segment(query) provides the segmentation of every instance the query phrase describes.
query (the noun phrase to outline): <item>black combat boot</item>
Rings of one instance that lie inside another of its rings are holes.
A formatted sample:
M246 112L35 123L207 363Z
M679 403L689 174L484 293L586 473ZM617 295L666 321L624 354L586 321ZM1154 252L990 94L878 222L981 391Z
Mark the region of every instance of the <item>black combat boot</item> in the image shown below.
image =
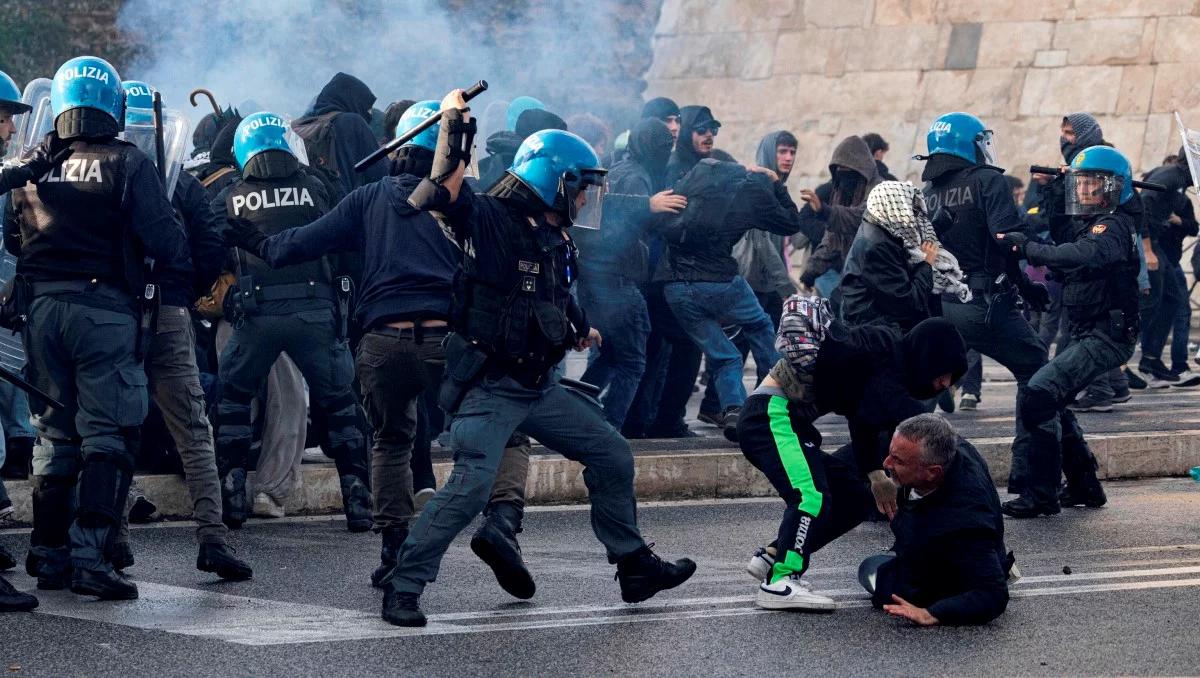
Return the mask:
M470 542L471 550L492 569L502 589L516 598L529 599L535 594L536 588L534 581L523 560L516 536L521 530L522 508L511 502L499 502L489 506L485 511L485 520Z
M1091 508L1098 508L1104 506L1107 502L1106 495L1099 481L1093 477L1089 481L1085 481L1080 484L1074 484L1069 482L1060 490L1059 499L1061 506L1066 507L1084 506Z
M396 591L389 586L383 599L382 610L382 619L393 625L407 627L424 627L428 621L419 606L420 594Z
M382 530L382 540L380 560L380 564L374 571L371 576L372 585L377 588L383 588L389 575L395 567L400 549L409 534L407 528L399 527L389 527Z
M216 573L222 580L241 581L250 579L253 574L252 568L249 564L235 556L231 548L222 543L201 543L196 564L197 569L204 572Z
M1022 495L1017 499L1002 503L1002 513L1013 518L1021 519L1037 517L1041 515L1052 516L1060 513L1060 507L1055 503L1039 503L1029 495Z
M676 587L691 577L696 569L696 565L691 559L683 558L672 563L664 561L650 549L652 544L641 548L618 561L616 578L619 580L623 602L632 603L645 601L661 591Z
M0 612L30 611L37 607L39 602L36 597L17 590L2 577L0 577Z
M115 570L122 572L135 564L135 557L129 542L113 542L107 550L107 559Z
M70 590L76 594L83 595L95 596L102 600L132 600L138 598L138 589L134 583L122 575L113 570L101 571L80 569L76 568L72 574Z
M233 468L225 477L222 482L223 522L230 529L240 529L247 519L249 512L249 504L246 493L246 470L239 468Z
M359 477L352 475L341 475L340 480L344 509L348 531L354 533L364 532L370 529L373 523L370 491L367 485Z

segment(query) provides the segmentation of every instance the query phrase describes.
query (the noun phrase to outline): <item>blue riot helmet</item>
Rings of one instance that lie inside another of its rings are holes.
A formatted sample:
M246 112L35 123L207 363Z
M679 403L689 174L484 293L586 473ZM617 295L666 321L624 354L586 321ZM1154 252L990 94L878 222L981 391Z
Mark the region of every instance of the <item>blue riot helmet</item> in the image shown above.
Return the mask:
M6 110L13 115L31 112L32 107L22 101L22 95L21 91L11 77L0 70L0 109Z
M519 96L509 104L506 115L506 125L508 131L515 131L517 122L521 114L527 110L536 109L541 110L545 110L545 105L539 100L533 97L527 96Z
M993 131L986 128L983 122L975 116L967 113L955 112L942 115L933 122L927 133L927 146L929 155L941 153L956 156L975 164L995 164L997 155L995 151Z
M263 111L247 116L236 128L234 140L234 156L240 168L244 171L250 160L259 154L269 151L283 151L294 155L285 137L289 128L284 118L274 113Z
M60 67L53 78L51 89L51 108L55 118L55 127L60 137L66 139L83 136L114 136L123 128L125 108L125 94L119 74L113 66L102 58L91 56L82 56L69 60Z
M1085 216L1112 213L1118 206L1134 198L1133 180L1130 162L1122 153L1109 146L1092 146L1078 153L1067 170L1065 183L1066 214L1076 216Z
M125 92L126 120L126 124L152 123L153 95L155 91L153 87L142 81L127 80L122 82L122 86Z
M436 100L426 100L414 104L405 110L398 122L394 131L394 137L397 138L411 130L425 120L436 114L440 111L440 102ZM436 150L439 130L438 125L432 125L403 146L415 146L432 151Z
M595 188L596 198L603 185L606 172L593 148L580 137L569 132L558 130L542 130L531 135L520 145L508 172L533 192L547 208L574 222L577 216L577 198L580 192Z

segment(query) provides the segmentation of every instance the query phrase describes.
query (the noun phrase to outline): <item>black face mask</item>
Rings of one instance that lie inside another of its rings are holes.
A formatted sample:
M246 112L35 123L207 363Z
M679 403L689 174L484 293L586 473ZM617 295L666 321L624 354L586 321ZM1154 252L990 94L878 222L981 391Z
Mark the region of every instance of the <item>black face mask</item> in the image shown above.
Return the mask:
M1077 143L1073 142L1068 142L1065 137L1060 137L1060 147L1062 154L1062 156L1066 164L1070 164L1079 150Z
M837 203L843 206L853 205L856 194L864 182L862 176L853 170L839 168L835 173L832 181Z

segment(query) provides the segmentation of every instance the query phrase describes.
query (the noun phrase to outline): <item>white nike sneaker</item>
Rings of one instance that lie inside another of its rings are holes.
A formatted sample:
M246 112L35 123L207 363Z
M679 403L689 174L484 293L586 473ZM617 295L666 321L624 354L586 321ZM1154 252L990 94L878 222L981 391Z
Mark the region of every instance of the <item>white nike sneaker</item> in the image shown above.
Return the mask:
M746 572L760 582L766 581L769 576L775 561L774 554L769 551L770 547L759 547L755 552L746 567Z
M832 611L836 609L836 601L829 597L813 592L811 584L797 575L793 575L771 584L764 582L759 586L756 597L756 604L762 609L775 610Z
M1179 380L1179 381L1171 385L1177 387L1192 387L1200 385L1200 373L1193 372L1190 370L1185 370L1176 374Z

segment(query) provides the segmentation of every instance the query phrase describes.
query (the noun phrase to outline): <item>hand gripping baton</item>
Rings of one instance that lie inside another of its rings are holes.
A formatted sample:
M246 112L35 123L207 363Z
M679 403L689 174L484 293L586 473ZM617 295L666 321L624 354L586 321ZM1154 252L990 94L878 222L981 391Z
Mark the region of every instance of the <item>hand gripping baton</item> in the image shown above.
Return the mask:
M403 135L389 142L358 162L354 167L355 171L361 173L378 161L410 141L424 131L440 122L443 113L439 111ZM463 92L464 101L468 102L488 89L488 82L481 80Z

